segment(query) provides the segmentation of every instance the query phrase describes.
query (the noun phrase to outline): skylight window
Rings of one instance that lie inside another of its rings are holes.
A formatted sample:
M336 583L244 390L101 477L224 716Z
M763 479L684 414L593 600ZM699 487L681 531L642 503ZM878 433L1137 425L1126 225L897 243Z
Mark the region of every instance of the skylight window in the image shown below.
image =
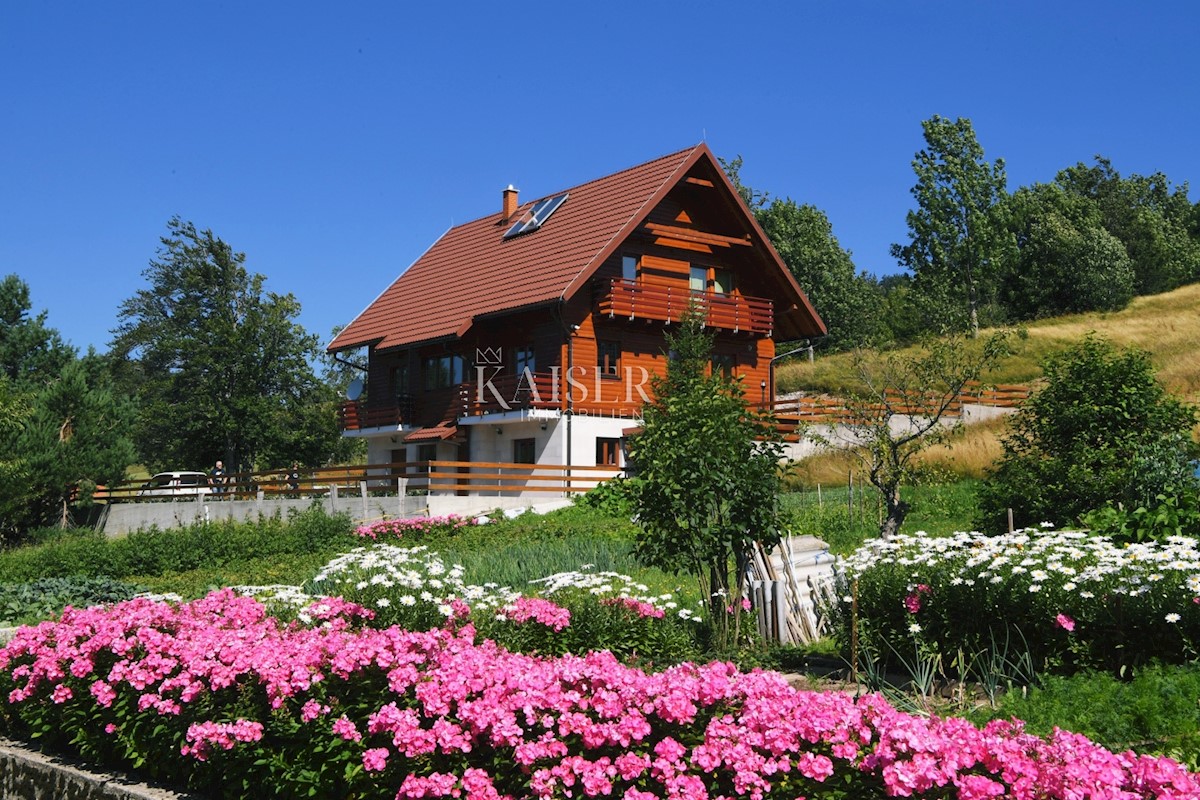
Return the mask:
M537 201L527 214L522 216L504 235L504 240L538 230L549 218L568 198L568 194L565 193Z

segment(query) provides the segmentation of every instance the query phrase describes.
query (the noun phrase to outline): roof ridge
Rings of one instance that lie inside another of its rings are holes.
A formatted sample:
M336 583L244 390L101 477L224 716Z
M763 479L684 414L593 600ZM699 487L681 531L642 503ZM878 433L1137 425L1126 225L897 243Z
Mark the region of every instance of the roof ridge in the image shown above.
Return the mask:
M548 198L578 190L590 185L613 179L623 174L646 168L650 164L675 158L693 151L705 144L701 142L673 152L656 157L622 169L558 190L534 196L532 199L523 201L517 207L518 211L526 207ZM496 216L496 213L488 213L452 226L449 230L460 228L476 224Z

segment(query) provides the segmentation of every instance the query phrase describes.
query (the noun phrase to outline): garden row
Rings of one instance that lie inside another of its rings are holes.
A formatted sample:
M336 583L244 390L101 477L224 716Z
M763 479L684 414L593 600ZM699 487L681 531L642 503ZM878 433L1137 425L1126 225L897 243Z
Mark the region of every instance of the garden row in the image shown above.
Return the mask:
M685 664L655 673L634 669L607 652L551 657L520 655L478 638L466 604L455 604L442 627L425 632L362 626L371 611L346 601L324 600L303 610L314 622L283 624L254 599L222 590L186 605L135 599L106 609L68 610L60 620L22 629L0 655L0 685L8 696L3 718L8 731L71 749L93 762L124 765L222 797L262 796L519 798L584 796L626 798L948 796L967 798L1200 797L1200 780L1168 758L1111 753L1079 736L1059 731L1046 740L1025 733L1017 722L993 722L981 730L960 719L920 718L899 712L879 697L797 691L772 672L742 673L727 663ZM506 625L552 629L571 622L547 604L523 616L509 612Z

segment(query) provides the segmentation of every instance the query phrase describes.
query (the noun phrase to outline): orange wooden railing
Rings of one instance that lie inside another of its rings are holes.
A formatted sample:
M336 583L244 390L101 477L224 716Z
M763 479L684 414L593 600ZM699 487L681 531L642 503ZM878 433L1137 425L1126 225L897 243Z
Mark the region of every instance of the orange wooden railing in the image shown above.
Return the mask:
M468 462L436 460L299 469L300 476L293 487L284 469L229 474L227 484L206 486L203 496L206 501L253 500L261 493L268 497L315 497L330 494L335 488L341 493L360 492L364 483L368 492L396 492L400 478L406 480L406 490L466 493L583 492L623 472L619 468L603 466L570 466L555 464L522 464L495 462ZM200 495L194 490L151 496L143 494L147 482L139 480L99 488L93 496L97 502L126 502L197 501Z
M845 401L839 398L806 396L777 400L772 407L773 413L782 420L835 424L851 422L853 418ZM1029 386L1007 384L1001 385L982 384L975 381L968 383L964 390L943 415L950 418L961 417L963 405L971 404L1005 408L1016 408L1027 399L1031 391ZM888 392L889 406L893 412L901 414L920 414L928 410L928 406L919 402L909 403L907 398L896 392Z
M560 408L561 402L555 384L555 375L551 373L531 373L532 382L524 375L503 374L489 379L486 373L477 382L461 384L459 388L462 416L469 416L523 409L549 409Z
M692 291L685 286L660 285L613 277L608 283L599 299L599 311L613 318L642 319L676 323L692 305L704 314L706 326L728 330L770 336L773 330L773 304L771 300L733 294L727 295Z

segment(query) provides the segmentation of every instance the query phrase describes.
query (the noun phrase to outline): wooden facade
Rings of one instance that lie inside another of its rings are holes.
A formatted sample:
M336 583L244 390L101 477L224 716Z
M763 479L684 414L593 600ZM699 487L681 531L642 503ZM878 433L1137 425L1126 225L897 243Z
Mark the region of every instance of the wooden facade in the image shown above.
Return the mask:
M560 211L533 232L512 236L510 194L505 194L505 216L493 222L486 218L452 229L335 340L330 350L369 347L365 394L345 404L341 424L348 433L388 438L378 457L392 460L422 457L397 445L420 442L427 454L497 463L507 460L571 464L581 445L572 441L571 419L612 420L576 428L595 438L595 463L612 463L615 443L638 418L652 390L650 376L666 371L666 336L690 308L702 314L714 338L713 367L740 377L748 401L768 407L774 395L772 363L776 340L822 335L824 326L706 147L701 145L563 192ZM567 421L565 437L553 436L559 419Z

